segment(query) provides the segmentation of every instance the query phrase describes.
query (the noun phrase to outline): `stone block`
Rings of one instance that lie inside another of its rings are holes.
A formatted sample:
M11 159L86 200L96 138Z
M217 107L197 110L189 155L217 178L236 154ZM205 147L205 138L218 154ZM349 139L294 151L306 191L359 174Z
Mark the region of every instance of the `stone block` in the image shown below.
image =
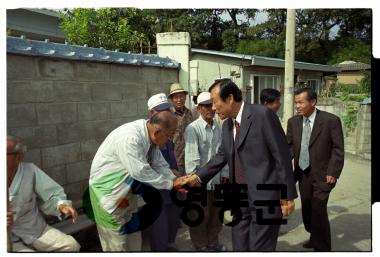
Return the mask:
M142 99L146 99L146 102L150 96L147 95L147 84L143 83L134 84L130 83L123 83L119 85L123 86L125 89L125 94L124 99L129 100Z
M161 93L165 93L167 95L169 94L170 88L170 84L162 84L148 83L147 86L147 93L148 97L149 97L156 94Z
M41 154L41 150L39 149L29 149L31 150L27 150L23 161L28 162L29 162L33 163L39 167L43 167L42 162Z
M24 56L11 54L7 54L7 79L10 80L20 80L31 79L36 77L35 58L30 56Z
M21 138L25 143L29 149L46 147L49 146L56 145L57 143L57 133L56 128L53 124L53 126L48 126L28 127L12 128L8 129L8 134Z
M140 80L144 79L142 75L141 74L141 67L131 66L133 65L127 65L111 64L110 67L110 80L113 81L119 81L133 83L139 83L143 82Z
M58 144L64 144L78 142L81 140L80 125L79 123L62 123L56 125L57 129L57 138Z
M85 83L71 82L55 82L54 87L54 95L57 103L58 102L73 102L90 101L91 99L91 90L89 86Z
M82 201L83 195L85 191L88 187L88 180L87 182L87 186L85 181L80 181L80 182L69 184L64 185L64 189L68 199L72 201L73 202Z
M43 167L47 168L56 166L64 164L72 163L80 161L81 157L80 148L80 143L70 143L72 144L68 144L51 147L42 149L42 159Z
M130 99L128 102L122 101L124 102L115 102L110 104L111 106L111 117L114 118L127 117L136 116L137 114L137 104L136 100L134 100Z
M92 160L94 157L97 151L104 139L91 139L89 140L88 140L81 142L81 154L82 160Z
M62 186L66 184L67 184L66 175L66 165L61 165L57 166L44 169L45 172L55 181Z
M111 86L107 85L104 83L98 83L95 85L91 86L92 94L92 99L96 101L100 100L101 101L115 101L122 100L124 95L125 95L126 90L124 87L120 86Z
M109 77L109 65L107 64L92 62L85 62L79 61L81 62L76 62L74 63L75 69L75 76L77 80L82 81L104 81L108 79Z
M53 103L55 104L37 104L36 109L37 110L38 124L53 124L64 123L75 122L77 119L77 105L74 103L61 103L57 104Z
M78 106L78 120L86 120L84 121L91 120L98 120L107 119L110 115L110 107L109 103L105 102L97 102L95 103L79 103Z
M46 58L38 58L37 62L38 72L39 77L46 79L53 80L70 80L74 79L74 66L72 61L67 61L62 59Z
M7 124L8 128L14 127L29 126L33 126L37 124L37 120L35 108L34 104L10 104L8 105L7 106Z
M8 104L11 103L22 103L43 102L50 102L54 101L53 88L53 81L21 81L23 82L17 81L19 82L7 82L7 100Z
M179 73L178 69L163 69L165 68L161 69L161 81L163 85L165 84L169 84L174 83L179 81Z
M162 68L156 67L143 66L140 72L142 80L141 83L152 83L161 84L161 72Z
M90 171L91 165L91 161L80 161L82 162L72 163L74 164L69 164L66 166L67 172L67 183L69 184L79 182L83 180L88 180L89 178Z
M79 127L81 139L82 141L92 139L103 139L113 130L113 126L112 121L108 120L102 120L100 121L91 121L81 122L79 123Z

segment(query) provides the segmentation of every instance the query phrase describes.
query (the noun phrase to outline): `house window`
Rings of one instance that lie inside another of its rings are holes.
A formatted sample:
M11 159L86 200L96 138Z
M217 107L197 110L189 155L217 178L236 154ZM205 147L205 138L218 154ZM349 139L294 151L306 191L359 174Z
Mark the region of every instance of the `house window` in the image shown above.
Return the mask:
M320 81L316 79L311 79L307 80L307 85L311 87L314 91L315 92L318 94L320 94L321 89L320 86Z
M260 103L260 92L265 88L271 88L276 89L280 91L280 83L281 81L280 76L274 75L255 75L251 74L251 79L253 82L253 89L252 89L246 92L250 93L250 97L247 97L246 100L251 100L247 102L254 103Z

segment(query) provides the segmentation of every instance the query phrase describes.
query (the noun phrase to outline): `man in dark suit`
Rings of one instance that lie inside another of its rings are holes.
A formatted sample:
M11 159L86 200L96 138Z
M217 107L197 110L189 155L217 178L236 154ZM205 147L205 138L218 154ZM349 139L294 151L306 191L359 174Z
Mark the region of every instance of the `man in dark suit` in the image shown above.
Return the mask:
M266 225L258 224L259 213L255 211L261 209L264 213L264 219L278 219L289 216L294 209L294 203L293 199L297 197L296 189L292 172L291 157L284 132L276 115L269 109L261 105L253 105L246 103L242 100L242 93L235 83L228 79L222 79L215 82L209 89L213 103L213 108L219 115L220 119L226 119L222 128L222 142L217 154L203 167L194 174L187 177L186 184L206 183L212 178L228 163L230 172L230 183L246 184L248 188L248 207L241 207L242 217L239 223L232 227L232 242L234 251L275 251L280 225L276 224ZM254 201L258 200L283 200L281 207L277 206L272 214L264 207L255 206ZM280 191L260 190L256 187L261 184L285 185L287 189L287 197L281 199Z
M341 173L344 162L344 145L342 127L340 119L333 114L316 109L317 97L316 93L310 88L302 88L295 91L295 103L297 115L288 120L287 131L287 138L294 160L294 168L295 180L299 182L299 186L301 198L303 222L306 230L310 233L310 239L303 246L306 248L313 248L317 251L331 251L331 239L330 226L327 211L327 204L329 195Z

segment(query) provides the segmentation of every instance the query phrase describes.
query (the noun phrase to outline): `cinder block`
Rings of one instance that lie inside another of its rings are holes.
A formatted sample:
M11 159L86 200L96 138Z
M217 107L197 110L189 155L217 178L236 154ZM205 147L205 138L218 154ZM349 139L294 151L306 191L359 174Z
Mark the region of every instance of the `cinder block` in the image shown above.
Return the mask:
M33 126L37 124L37 121L35 108L34 104L8 104L7 107L7 127L9 128L14 127L29 126Z
M168 96L170 89L170 84L162 84L148 83L147 86L147 93L148 97L149 97L156 94L160 93L164 93Z
M83 181L81 181L77 183L68 184L64 185L64 189L68 199L72 201L72 202L81 201L85 190L88 186L85 186L85 182Z
M97 83L97 85L91 86L92 94L92 99L98 101L96 100L105 101L114 101L121 100L123 99L123 95L125 95L126 90L124 87L118 86L110 86L103 83Z
M45 172L55 181L62 186L66 184L67 184L66 175L66 165L59 165L61 166L57 166L44 169Z
M110 106L108 102L99 102L101 103L95 102L97 103L79 103L78 106L78 120L86 120L84 121L91 120L98 120L107 119L110 115Z
M132 99L127 102L123 101L124 102L117 102L111 103L111 117L113 118L128 117L135 116L138 114L137 111L137 104L136 100L132 100Z
M69 164L66 166L67 170L67 183L69 184L79 182L83 180L88 180L89 178L90 171L91 165L91 161L80 161L82 162L72 163L74 164Z
M140 83L143 78L141 74L141 69L143 68L139 67L126 65L111 64L110 67L110 80L113 81L118 81L134 83Z
M29 151L28 149L25 155L24 160L25 162L29 162L33 163L39 167L43 167L42 163L41 154L41 150L39 149L30 149Z
M79 128L82 142L83 140L96 139L103 139L113 130L113 126L112 121L108 120L103 120L99 121L92 121L80 122L79 124Z
M162 84L169 84L174 83L179 81L179 73L178 69L163 69L165 68L161 69L161 80Z
M94 157L97 151L104 139L92 139L81 142L81 152L82 160L93 160Z
M105 81L109 76L109 67L108 69L109 64L98 63L92 62L88 62L76 61L78 62L74 62L75 72L75 76L77 80L82 81Z
M57 135L56 128L54 125L52 126L26 127L15 128L11 128L8 130L8 134L16 136L22 139L25 143L29 149L46 147L49 146L56 145L57 143Z
M54 96L56 100L56 102L71 102L90 101L91 99L91 92L90 88L86 83L70 82L55 82L54 87Z
M37 112L38 122L40 124L51 124L66 123L75 122L77 119L77 107L75 103L61 103L57 104L37 104L36 108Z
M140 100L141 99L137 100L137 111L136 115L141 116L139 115L143 116L146 116L148 113L147 101L146 99Z
M72 144L61 145L42 149L42 159L43 167L48 168L64 164L72 163L80 161L81 157L80 148L80 143L70 143Z
M54 101L53 92L53 82L49 81L24 81L20 82L7 82L7 100L8 104L11 103L20 103L41 102L50 102Z
M161 84L161 68L155 67L144 66L142 67L141 68L141 78L144 80L140 82L151 83Z
M67 61L62 59L44 58L38 58L37 61L38 73L39 77L51 80L70 80L74 79L74 69L73 62L71 61Z
M131 83L125 83L121 84L125 89L125 94L124 99L129 100L141 99L145 99L147 100L150 96L147 95L147 85L144 83L133 84Z
M23 56L19 55L7 54L7 79L10 80L20 80L31 79L36 77L35 58L30 56Z
M79 123L62 123L56 125L57 129L57 138L58 144L64 144L78 142L81 140L80 125Z

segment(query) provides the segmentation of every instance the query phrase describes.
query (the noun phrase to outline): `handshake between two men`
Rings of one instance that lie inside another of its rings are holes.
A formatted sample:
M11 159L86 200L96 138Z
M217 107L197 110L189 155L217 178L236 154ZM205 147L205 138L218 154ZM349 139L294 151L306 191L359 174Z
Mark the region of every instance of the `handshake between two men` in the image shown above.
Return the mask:
M201 181L199 177L195 174L190 174L185 176L177 177L173 182L173 188L178 191L187 193L188 192L187 187L192 187L201 186ZM290 200L285 199L281 200L280 199L281 211L282 209L283 218L285 218L289 217L292 212L294 211L295 207L295 205L294 200Z

